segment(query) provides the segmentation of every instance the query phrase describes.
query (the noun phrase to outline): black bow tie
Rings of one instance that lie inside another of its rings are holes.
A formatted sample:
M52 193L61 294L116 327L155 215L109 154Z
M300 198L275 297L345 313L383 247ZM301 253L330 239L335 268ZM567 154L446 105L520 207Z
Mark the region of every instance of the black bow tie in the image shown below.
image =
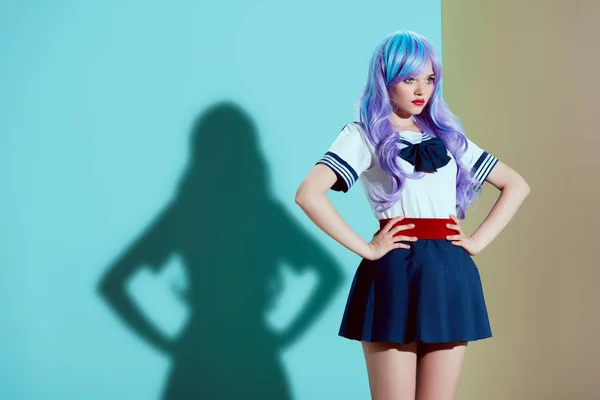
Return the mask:
M407 144L407 147L400 149L398 155L415 167L414 171L437 172L437 169L446 166L451 158L447 155L447 150L442 140L438 138L432 138L416 144L400 139L400 142Z

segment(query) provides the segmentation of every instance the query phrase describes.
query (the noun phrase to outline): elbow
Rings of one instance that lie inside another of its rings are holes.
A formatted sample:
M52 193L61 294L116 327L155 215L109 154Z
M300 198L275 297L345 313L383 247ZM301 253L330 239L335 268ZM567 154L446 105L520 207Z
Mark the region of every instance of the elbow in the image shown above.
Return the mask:
M519 178L516 183L515 186L515 190L520 193L521 193L522 197L525 198L530 194L531 190L530 186L527 182L523 177L519 176Z
M529 185L525 179L521 177L521 181L520 184L521 190L524 196L525 197L526 197L530 194L531 190L530 186Z
M500 186L499 188L502 192L506 191L507 192L513 193L523 198L525 198L530 194L531 190L530 186L524 178L520 175L515 173L514 176L509 179L505 184Z
M296 193L295 198L295 203L302 208L308 201L309 196L306 192L306 191L301 188L299 188Z
M523 188L524 192L525 197L526 197L530 194L531 190L529 185L525 181L524 190Z
M319 194L313 190L309 190L304 187L300 187L296 193L295 199L295 203L303 209L305 209L308 205L312 203Z

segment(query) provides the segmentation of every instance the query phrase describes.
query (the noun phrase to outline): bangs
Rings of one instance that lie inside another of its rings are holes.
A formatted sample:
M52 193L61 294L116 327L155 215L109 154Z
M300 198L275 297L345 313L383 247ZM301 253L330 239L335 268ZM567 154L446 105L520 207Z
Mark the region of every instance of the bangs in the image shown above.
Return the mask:
M410 66L410 70L408 65L404 68L401 75L402 79L412 78L416 78L429 72L428 68L427 70L429 60L431 63L431 73L436 74L435 70L435 66L432 59L427 58L423 58L419 60L416 60L414 64Z
M427 73L426 69L428 62L431 62L432 72L435 73L435 63L433 50L429 48L428 45L418 38L413 37L408 40L410 44L406 48L407 53L404 65L400 73L402 75L406 78L415 78L420 75Z
M439 67L435 51L426 41L422 40L419 36L404 32L403 34L390 37L383 54L388 71L392 73L391 76L387 76L387 83L395 84L401 80L409 78L415 78L429 72L425 69L430 61L433 74L439 75Z

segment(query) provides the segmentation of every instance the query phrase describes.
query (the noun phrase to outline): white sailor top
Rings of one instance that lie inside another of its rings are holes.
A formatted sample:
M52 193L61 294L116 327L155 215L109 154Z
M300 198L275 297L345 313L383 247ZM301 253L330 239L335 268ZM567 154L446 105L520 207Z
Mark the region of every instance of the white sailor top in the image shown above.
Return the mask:
M411 218L448 218L449 214L456 215L456 183L457 165L452 155L445 147L439 153L439 146L444 144L440 140L427 134L410 131L396 132L398 136L399 162L402 169L409 174L418 170L415 163L415 150L421 143L437 147L443 166L429 165L427 169L434 172L421 174L422 178L410 178L406 179L400 196L388 210L377 212L376 205L367 195L372 188L378 193L383 189L387 194L391 191L392 179L378 164L376 151L357 122L346 124L329 149L317 163L330 167L338 177L331 190L347 192L358 179L360 181L376 219L382 219L403 216ZM482 149L467 138L468 146L461 160L470 170L478 185L482 185L498 161L496 157Z

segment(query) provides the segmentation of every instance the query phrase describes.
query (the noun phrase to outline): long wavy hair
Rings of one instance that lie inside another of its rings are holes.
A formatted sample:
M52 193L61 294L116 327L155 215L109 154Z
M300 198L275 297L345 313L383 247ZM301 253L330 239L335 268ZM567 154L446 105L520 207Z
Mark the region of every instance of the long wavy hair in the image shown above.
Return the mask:
M458 217L464 219L467 209L477 197L480 191L468 169L460 160L467 147L467 142L461 122L449 109L442 96L441 81L442 73L440 61L431 43L424 37L412 31L398 31L387 36L376 48L371 58L367 82L360 96L359 107L360 124L365 132L368 139L376 149L378 161L382 169L391 176L391 190L388 194L383 190L377 192L371 189L369 196L376 205L376 210L380 212L389 209L399 197L407 178L421 178L424 173L417 172L407 173L402 170L398 158L398 133L394 131L388 117L395 111L391 106L390 93L394 86L409 78L415 78L424 71L429 60L436 76L431 97L421 113L412 117L417 125L431 136L440 138L455 159L458 168L456 180L456 194Z

